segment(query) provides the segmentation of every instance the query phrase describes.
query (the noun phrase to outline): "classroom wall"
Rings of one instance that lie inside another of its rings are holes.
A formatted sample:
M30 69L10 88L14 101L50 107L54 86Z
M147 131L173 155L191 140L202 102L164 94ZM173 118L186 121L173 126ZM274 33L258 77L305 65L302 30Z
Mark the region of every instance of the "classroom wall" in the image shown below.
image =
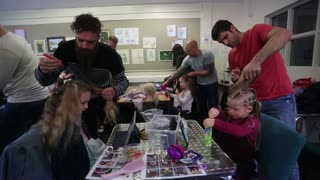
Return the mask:
M264 23L265 16L296 1L296 0L214 0L207 2L183 4L164 4L146 5L124 6L114 6L91 8L51 9L38 10L16 11L0 12L0 24L4 25L21 24L26 24L68 22L72 21L74 15L84 12L92 12L103 20L137 19L150 19L173 18L200 18L200 47L211 50L215 55L215 60L218 73L219 79L223 79L227 60L227 54L229 49L218 43L204 40L206 37L210 37L211 29L215 22L220 19L227 19L233 22L241 31L245 31L254 24L259 23ZM320 80L320 74L319 67L287 67L288 72L292 81L298 78L305 77L311 77L316 80ZM165 73L170 74L170 71Z
M179 21L183 21L183 19L189 19L187 20L197 19L193 25L198 27L198 29L194 32L191 28L190 35L187 31L188 38L199 40L200 33L199 32L199 21L201 13L201 4L197 3L190 4L154 5L146 5L105 7L85 8L46 9L38 10L11 11L5 12L0 12L0 24L7 26L28 25L36 26L39 24L52 24L52 25L64 23L70 23L74 20L74 16L84 13L90 12L96 16L98 16L101 21L125 21L148 20L167 20L172 22L172 19L179 19ZM138 71L134 68L131 70L126 70L126 74L130 81L131 82L135 82L140 81L144 82L148 81L161 82L166 77L171 75L174 70L172 66L172 62L167 62L167 67L164 69L160 68L157 70L146 68ZM154 66L158 68L158 65Z
M159 51L165 50L166 51L171 51L172 47L172 42L178 39L183 41L183 44L186 44L187 39L193 39L199 42L200 30L199 28L200 24L200 18L181 18L179 19L152 19L124 20L114 20L102 21L103 28L102 29L109 32L111 34L115 35L114 28L138 28L139 38L139 44L125 45L118 45L116 50L128 50L129 52L128 63L124 64L126 71L140 71L147 70L151 71L168 70L172 70L173 68L172 61L159 61ZM27 35L27 39L35 50L34 40L45 40L49 37L65 36L66 37L74 37L74 33L70 30L70 23L55 23L53 24L38 24L28 25L10 26L6 26L7 29L13 32L17 29L24 29ZM151 49L155 50L155 61L147 61L147 48L143 48L143 37L156 37L156 47ZM181 27L186 27L187 31L186 36L188 37L185 39L180 39L176 37L167 37L167 25L176 25L176 28ZM132 60L132 56L131 49L143 49L144 60L143 64L134 64Z

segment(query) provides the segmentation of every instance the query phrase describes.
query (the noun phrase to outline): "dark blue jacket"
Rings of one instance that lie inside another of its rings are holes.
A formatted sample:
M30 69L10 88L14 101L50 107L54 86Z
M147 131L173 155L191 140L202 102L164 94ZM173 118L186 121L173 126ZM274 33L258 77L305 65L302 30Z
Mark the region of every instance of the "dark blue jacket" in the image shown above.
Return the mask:
M0 180L21 180L19 179L28 180L49 180L53 179L58 180L79 180L84 179L89 170L90 164L88 154L81 135L77 129L75 132L70 143L64 148L64 138L58 143L58 147L51 153L51 161L49 161L49 156L42 140L41 132L41 128L33 128L18 139L6 147L0 158Z
M0 180L47 180L52 180L52 171L47 152L44 146L42 141L41 130L40 128L34 128L29 131L12 143L7 146L3 152L0 158Z

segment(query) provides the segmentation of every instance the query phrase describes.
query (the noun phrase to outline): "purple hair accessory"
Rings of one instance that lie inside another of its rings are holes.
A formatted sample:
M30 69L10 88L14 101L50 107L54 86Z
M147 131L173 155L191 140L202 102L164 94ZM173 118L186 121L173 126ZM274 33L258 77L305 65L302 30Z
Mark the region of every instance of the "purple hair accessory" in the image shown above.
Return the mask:
M188 150L186 154L185 152L185 157L183 158L189 158L193 160L194 161L200 160L199 161L201 160L203 156L200 154L192 150L189 150L189 152Z
M167 152L169 156L172 160L178 160L184 157L184 151L183 147L179 146L181 145L176 144L172 144L168 147Z

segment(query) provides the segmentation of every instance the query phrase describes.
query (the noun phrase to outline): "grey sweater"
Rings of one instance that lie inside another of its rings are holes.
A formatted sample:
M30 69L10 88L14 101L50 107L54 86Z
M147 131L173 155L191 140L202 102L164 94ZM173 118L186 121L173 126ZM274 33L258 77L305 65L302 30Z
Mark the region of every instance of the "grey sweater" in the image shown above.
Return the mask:
M10 32L0 37L0 90L8 97L7 101L11 103L20 103L37 101L42 100L46 98L50 95L48 89L45 87L41 86L35 78L34 71L37 67L38 62L37 58L32 50L24 39Z

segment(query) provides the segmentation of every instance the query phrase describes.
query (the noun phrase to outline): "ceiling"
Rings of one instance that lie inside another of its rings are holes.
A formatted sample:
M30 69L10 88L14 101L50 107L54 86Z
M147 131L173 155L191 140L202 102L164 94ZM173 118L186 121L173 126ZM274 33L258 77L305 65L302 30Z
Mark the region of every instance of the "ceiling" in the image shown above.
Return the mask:
M0 11L24 10L28 10L49 9L72 8L91 7L111 6L132 5L155 4L167 4L188 3L209 2L214 0L30 0L26 1L16 0L3 0L3 2L1 2Z

